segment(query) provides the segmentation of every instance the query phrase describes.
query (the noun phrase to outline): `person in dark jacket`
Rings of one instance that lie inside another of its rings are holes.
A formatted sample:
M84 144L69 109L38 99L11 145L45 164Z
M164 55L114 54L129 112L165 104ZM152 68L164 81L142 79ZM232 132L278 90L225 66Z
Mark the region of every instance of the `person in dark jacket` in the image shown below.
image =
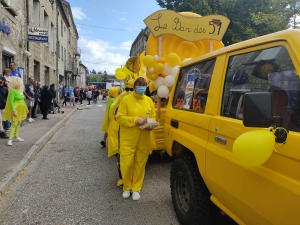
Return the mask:
M48 120L50 120L47 117L49 108L51 104L51 102L53 98L53 96L51 92L48 87L48 86L45 85L42 90L41 93L41 102L43 110L42 115L43 113L43 118L41 119Z
M36 108L38 104L39 99L40 95L39 97L40 93L38 91L37 81L34 81L34 94L35 92L34 97L35 102L34 100L34 106L33 106L31 114L32 114L31 117L32 118L37 118L36 113Z
M52 94L54 100L56 97L56 95L55 84L51 84L50 86L50 90Z
M3 112L5 107L8 94L8 89L5 87L4 86L5 81L6 81L5 77L1 75L0 78L0 138L8 139L8 137L3 128L2 122L2 118Z

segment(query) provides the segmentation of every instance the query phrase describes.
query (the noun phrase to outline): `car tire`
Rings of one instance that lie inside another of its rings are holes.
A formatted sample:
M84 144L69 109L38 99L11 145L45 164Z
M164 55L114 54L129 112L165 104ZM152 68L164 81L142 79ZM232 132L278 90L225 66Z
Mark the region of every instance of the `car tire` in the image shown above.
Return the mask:
M176 158L172 166L170 179L170 183L172 199L173 204L176 215L178 219L182 225L210 224L218 224L218 220L220 217L220 211L210 200L211 195L204 182L200 174L194 155L191 153L184 153Z

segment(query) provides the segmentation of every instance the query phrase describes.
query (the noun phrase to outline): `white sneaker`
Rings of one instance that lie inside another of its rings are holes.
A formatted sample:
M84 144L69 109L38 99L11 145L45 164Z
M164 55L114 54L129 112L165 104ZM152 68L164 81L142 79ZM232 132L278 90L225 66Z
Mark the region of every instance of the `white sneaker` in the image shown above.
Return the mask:
M29 123L33 122L33 120L34 119L30 118L28 120Z
M131 192L129 191L123 191L122 197L125 199L130 197Z
M35 120L31 118L30 118L33 123Z
M14 141L23 142L24 142L24 139L23 139L19 137L15 137Z
M12 146L12 140L8 140L7 142L7 146Z
M132 195L132 199L136 201L140 199L140 195L139 192L133 192Z

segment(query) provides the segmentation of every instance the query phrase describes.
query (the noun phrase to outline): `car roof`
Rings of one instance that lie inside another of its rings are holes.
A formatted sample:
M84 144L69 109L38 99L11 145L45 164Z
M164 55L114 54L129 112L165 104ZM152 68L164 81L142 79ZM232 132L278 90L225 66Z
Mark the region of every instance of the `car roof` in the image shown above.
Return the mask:
M288 30L280 31L278 32L262 36L247 40L216 50L200 56L186 62L181 65L181 67L192 64L196 63L201 60L204 59L215 57L215 56L230 52L239 50L266 43L268 43L276 41L286 41L290 43L294 46L298 46L298 49L300 49L300 45L299 41L300 35L300 29L290 29Z

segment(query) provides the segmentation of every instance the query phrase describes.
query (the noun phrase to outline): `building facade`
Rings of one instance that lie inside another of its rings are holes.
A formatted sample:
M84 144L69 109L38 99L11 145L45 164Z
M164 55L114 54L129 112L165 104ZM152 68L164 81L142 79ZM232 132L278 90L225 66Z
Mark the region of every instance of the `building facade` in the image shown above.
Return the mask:
M84 64L83 65L81 61L79 61L79 72L80 76L77 76L76 81L76 86L84 88L85 86L86 88L86 78L88 69Z
M22 74L25 84L28 77L34 77L35 80L40 81L43 85L58 84L58 82L64 82L66 86L74 83L80 75L79 70L80 51L77 46L79 36L73 18L70 5L67 1L63 0L0 0L0 58L2 63L0 65L0 75L4 69L9 67L10 62L15 62L17 67ZM28 39L29 28L39 30L44 30L48 31L48 42L30 41Z
M146 28L142 30L134 41L131 46L130 55L130 57L139 55L146 50L146 44L148 35L149 37L150 31L148 27L146 27Z

